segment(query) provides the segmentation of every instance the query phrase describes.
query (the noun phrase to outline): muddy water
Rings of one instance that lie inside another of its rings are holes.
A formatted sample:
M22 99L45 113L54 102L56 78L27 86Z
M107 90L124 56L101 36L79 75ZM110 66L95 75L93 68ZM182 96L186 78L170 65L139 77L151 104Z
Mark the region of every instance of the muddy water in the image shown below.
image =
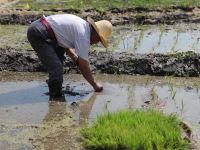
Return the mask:
M176 25L172 26L169 25L165 26L157 26L159 25L153 26L137 26L127 27L129 26L118 27L118 29L115 29L113 35L111 44L112 46L110 50L121 52L142 53L173 53L180 52L193 51L199 53L200 51L200 27L199 25L191 24L190 25L184 24L185 25L181 24L180 25Z
M92 88L87 84L81 76L77 75L65 75L64 90L66 87L65 102L51 102L46 94L48 90L45 82L46 76L45 74L39 74L19 73L17 74L5 72L1 73L0 90L0 149L37 149L53 147L59 149L82 149L78 128L88 120L93 122L97 116L108 111L116 111L126 109L136 109L140 108L145 109L152 107L154 107L168 114L175 114L192 128L194 133L194 137L200 141L200 87L198 78L182 78L138 76L123 76L97 75L96 78L104 85L104 91L101 93L94 93Z
M45 82L46 76L41 74L42 75L35 74L33 75L29 74L29 75L9 73L1 73L0 92L0 149L58 149L62 150L63 149L72 150L77 149L81 149L81 145L76 141L80 139L76 121L72 118L74 113L73 108L69 105L74 101L79 101L92 91L82 90L84 83L80 82L69 81L66 85L69 92L65 95L66 101L59 102L55 102L49 101L49 97L46 93L48 89Z
M195 52L200 53L200 26L197 24L180 24L172 26L166 25L159 25L129 26L122 26L114 27L113 33L110 40L110 47L108 51L122 52L139 53L143 54L146 53L171 53L191 51ZM30 44L28 42L26 38L26 34L27 26L13 25L0 25L0 34L2 38L0 40L0 48L7 48L9 47L18 49L31 50ZM92 50L97 50L106 51L100 44L91 47Z

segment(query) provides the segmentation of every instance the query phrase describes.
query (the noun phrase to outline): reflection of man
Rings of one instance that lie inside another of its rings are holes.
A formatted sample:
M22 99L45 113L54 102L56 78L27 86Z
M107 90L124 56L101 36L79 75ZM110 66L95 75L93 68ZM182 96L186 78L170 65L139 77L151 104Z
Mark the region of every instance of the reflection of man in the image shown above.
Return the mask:
M96 99L97 95L95 92L89 99L88 101L84 102L81 103L79 108L80 112L79 117L79 124L82 124L86 122L89 117L90 114L93 107L93 105Z
M56 119L56 117L59 118L63 118L66 114L66 110L67 106L66 101L64 96L63 98L58 100L59 101L49 101L49 111L48 113L43 120L45 121L43 122L47 122L51 120Z
M72 112L71 111L67 111L67 103L66 103L63 98L61 101L49 101L49 111L48 113L43 120L41 125L37 130L36 136L33 141L33 146L37 149L46 149L50 150L59 149L67 149L65 148L72 149L81 149L81 143L76 140L80 137L79 128L79 126L74 124L71 119L70 116ZM79 121L80 124L85 123L85 122L89 116L93 106L94 102L96 99L97 94L95 93L89 98L90 99L86 102L81 103L80 108Z
M109 21L103 20L96 22L94 22L91 18L87 18L87 22L77 16L68 14L62 14L58 15L54 15L42 18L33 22L29 28L27 33L28 39L31 44L33 48L37 53L39 58L44 66L46 67L49 74L49 80L48 85L51 99L62 96L63 71L63 67L62 63L65 50L72 60L78 65L80 70L82 74L85 78L92 86L96 92L102 92L103 88L93 77L90 70L88 60L88 51L90 44L95 44L101 42L104 47L108 48L108 40L110 35L112 31L112 25Z
M71 120L70 115L71 115L69 110L67 110L67 103L62 100L64 102L53 101L49 101L49 111L43 120L40 126L37 130L36 132L36 136L33 141L33 146L37 149L42 149L51 150L60 149L60 150L68 148L71 149L76 149L76 145L75 137L77 137L76 129Z

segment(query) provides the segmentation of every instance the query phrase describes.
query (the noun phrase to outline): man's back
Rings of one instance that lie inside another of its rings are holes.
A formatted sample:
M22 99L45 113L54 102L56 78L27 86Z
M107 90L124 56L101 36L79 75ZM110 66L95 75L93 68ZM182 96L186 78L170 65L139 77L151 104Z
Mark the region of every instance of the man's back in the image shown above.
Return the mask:
M87 59L88 56L86 56L87 52L85 52L89 49L90 41L90 28L89 23L77 16L69 14L57 14L59 15L54 15L46 17L46 19L50 25L54 32L58 42L58 45L65 48L74 48L78 54L79 54L85 59Z

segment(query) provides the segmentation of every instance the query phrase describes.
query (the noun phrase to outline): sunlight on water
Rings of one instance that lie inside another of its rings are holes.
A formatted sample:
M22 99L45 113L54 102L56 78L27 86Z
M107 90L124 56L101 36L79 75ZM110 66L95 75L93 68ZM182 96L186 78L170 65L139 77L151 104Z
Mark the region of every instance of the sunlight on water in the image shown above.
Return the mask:
M119 52L144 53L171 53L180 52L193 51L199 53L200 53L200 26L196 25L187 26L187 25L183 26L183 25L178 26L178 25L173 26L167 25L169 26L145 26L143 27L139 26L135 26L127 28L126 26L116 29L118 28L115 29L111 39L111 48L108 50Z

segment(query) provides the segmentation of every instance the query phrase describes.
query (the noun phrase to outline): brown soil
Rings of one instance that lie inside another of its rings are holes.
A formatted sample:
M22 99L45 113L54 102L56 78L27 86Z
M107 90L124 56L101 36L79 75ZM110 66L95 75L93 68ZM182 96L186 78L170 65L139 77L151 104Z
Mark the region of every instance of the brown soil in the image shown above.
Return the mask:
M200 55L192 52L172 54L167 55L161 54L138 54L122 53L102 52L98 52L94 51L89 53L89 59L91 67L93 73L97 73L118 74L126 74L130 75L135 74L139 74L143 75L146 74L160 76L168 75L179 76L189 76L193 77L196 76L200 76ZM11 50L0 49L0 71L6 70L11 71L24 72L28 71L29 72L42 72L46 70L41 64L36 55L33 51L27 52L28 51L9 49ZM67 73L79 73L78 67L73 63L68 56L64 63L64 67Z
M0 11L0 23L3 24L28 24L42 16L42 14L49 15L59 13L71 13L79 16L85 19L88 16L90 16L96 20L106 19L111 21L113 25L133 24L172 24L184 22L191 23L199 23L200 21L200 8L198 7L173 7L169 9L163 9L159 8L155 9L135 8L121 9L115 8L105 11L99 11L95 9L84 9L80 10L70 9L53 9L47 10L47 9L39 12L30 10L20 9L5 9L1 8Z

